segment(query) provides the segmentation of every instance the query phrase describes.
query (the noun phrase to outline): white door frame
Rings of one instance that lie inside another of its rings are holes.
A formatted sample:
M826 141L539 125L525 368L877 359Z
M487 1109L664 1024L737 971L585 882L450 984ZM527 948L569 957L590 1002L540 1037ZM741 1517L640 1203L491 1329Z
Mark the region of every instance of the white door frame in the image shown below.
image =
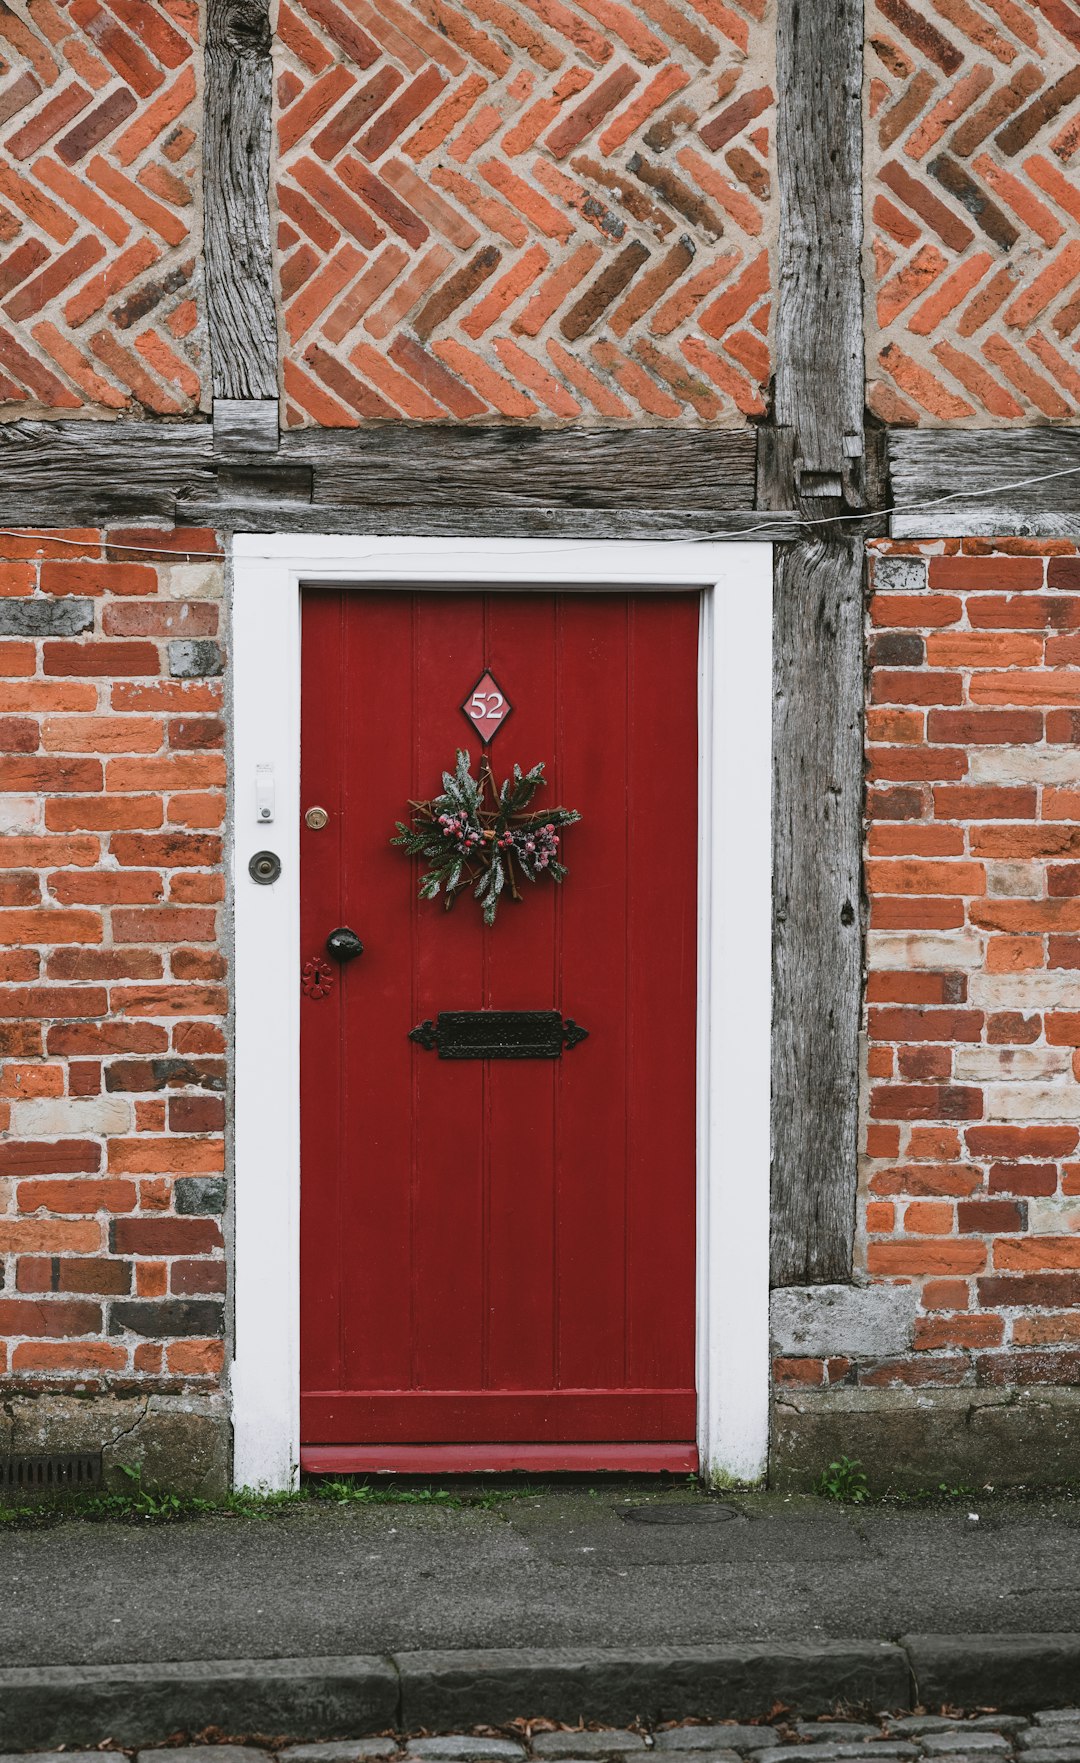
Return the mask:
M768 1267L770 1147L772 559L768 544L291 536L239 535L234 540L232 621L235 957L235 1357L232 1371L235 1485L279 1490L296 1486L299 1472L299 1049L300 614L302 585L480 587L487 582L605 587L696 587L703 590L699 671L699 800L697 1357L698 1441L702 1472L711 1482L754 1482L765 1472L768 1436ZM280 880L260 886L248 874L249 860L263 848L281 859Z

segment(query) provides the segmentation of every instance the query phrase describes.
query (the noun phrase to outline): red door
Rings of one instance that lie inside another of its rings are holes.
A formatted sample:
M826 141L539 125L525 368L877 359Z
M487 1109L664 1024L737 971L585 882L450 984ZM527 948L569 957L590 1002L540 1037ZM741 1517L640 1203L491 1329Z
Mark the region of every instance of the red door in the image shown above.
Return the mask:
M309 592L303 614L302 964L307 964L302 1003L302 1437L307 1467L694 1467L697 683L698 598L688 594L355 591ZM490 929L468 891L449 910L416 896L421 863L389 843L410 802L433 797L458 748L469 749L475 775L483 748L461 707L486 671L509 706L488 749L495 780L543 760L549 781L534 804L578 808L582 821L565 829L560 854L570 872L559 887L547 875L501 904ZM557 1058L451 1058L410 1038L410 1030L446 1011L561 1011L589 1033ZM339 926L358 932L365 952L341 966L326 953L327 934Z

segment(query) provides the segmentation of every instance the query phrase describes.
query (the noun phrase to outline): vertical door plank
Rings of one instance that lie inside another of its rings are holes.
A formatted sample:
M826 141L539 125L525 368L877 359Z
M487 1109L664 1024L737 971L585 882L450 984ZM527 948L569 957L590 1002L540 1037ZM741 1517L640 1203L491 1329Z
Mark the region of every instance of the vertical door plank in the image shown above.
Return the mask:
M483 1387L483 1308L485 1153L483 1124L484 1070L482 1063L441 1061L434 1053L412 1047L415 1154L413 1177L414 1384L423 1389L472 1389ZM453 769L456 749L467 745L469 731L458 707L480 672L475 660L482 647L482 600L472 594L424 593L417 594L415 772L409 796L426 799L440 791L442 773ZM440 1010L481 1008L483 1001L483 945L476 902L464 894L447 913L439 902L415 902L417 1021L435 1017ZM416 894L416 871L399 851L400 872L394 885Z
M343 1007L339 1058L343 1068L337 1253L343 1261L343 1286L348 1295L343 1386L395 1387L409 1378L410 1238L407 1180L412 1133L408 1097L408 985L403 986L399 951L408 941L412 910L407 877L389 841L409 783L411 730L413 722L410 602L387 593L365 596L364 618L356 618L351 596L343 593L343 642L326 667L340 669L344 717L336 760L342 779L341 907L337 922L352 926L365 944L364 955L340 969L339 992Z
M624 1378L626 1296L624 1287L627 1013L626 935L628 919L626 725L628 611L625 599L607 603L600 596L567 595L561 609L559 738L567 805L581 809L583 820L566 831L565 854L569 873L562 890L561 1008L589 1030L589 1039L563 1057L560 1069L556 1179L558 1218L558 1381L561 1388L619 1388Z
M488 1196L486 1386L496 1389L552 1388L554 1365L554 1239L551 1170L557 1063L494 1061L487 1066ZM534 807L557 804L561 782L556 737L556 596L499 594L488 596L486 660L514 710L490 747L493 774L500 785L517 761L525 771L542 759L549 782L534 798ZM555 1006L559 963L556 926L559 889L549 882L520 883L521 904L503 896L495 925L484 933L486 948L485 1005L507 1009L550 1009Z
M628 798L632 806L625 861L632 872L627 948L629 1044L626 1104L629 1123L627 1166L627 1383L641 1387L684 1387L692 1381L695 1328L694 1254L697 922L697 669L699 600L696 595L660 597L638 595L631 600L627 735Z

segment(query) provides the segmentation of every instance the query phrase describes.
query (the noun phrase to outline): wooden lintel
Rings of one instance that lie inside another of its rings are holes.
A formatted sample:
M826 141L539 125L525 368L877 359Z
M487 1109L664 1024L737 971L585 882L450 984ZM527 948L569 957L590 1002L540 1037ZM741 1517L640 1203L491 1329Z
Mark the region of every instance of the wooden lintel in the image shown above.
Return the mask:
M374 530L407 533L483 532L493 536L541 532L617 536L741 537L749 529L761 539L789 534L792 517L754 514L754 436L746 431L575 431L385 427L344 431L305 430L284 437L278 452L258 450L266 425L234 424L224 448L216 424L155 422L36 422L0 427L0 525L67 524L104 518L183 518L223 528L308 531Z

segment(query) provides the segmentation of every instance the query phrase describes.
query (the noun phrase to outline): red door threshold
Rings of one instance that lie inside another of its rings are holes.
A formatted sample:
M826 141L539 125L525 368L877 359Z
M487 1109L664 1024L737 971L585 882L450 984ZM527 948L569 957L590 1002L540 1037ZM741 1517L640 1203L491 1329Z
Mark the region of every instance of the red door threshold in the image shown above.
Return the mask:
M661 1442L637 1444L616 1443L548 1444L481 1444L309 1445L301 1447L301 1471L317 1474L386 1473L427 1475L432 1474L522 1471L534 1472L597 1471L647 1472L672 1471L694 1473L698 1467L698 1451L694 1444Z

